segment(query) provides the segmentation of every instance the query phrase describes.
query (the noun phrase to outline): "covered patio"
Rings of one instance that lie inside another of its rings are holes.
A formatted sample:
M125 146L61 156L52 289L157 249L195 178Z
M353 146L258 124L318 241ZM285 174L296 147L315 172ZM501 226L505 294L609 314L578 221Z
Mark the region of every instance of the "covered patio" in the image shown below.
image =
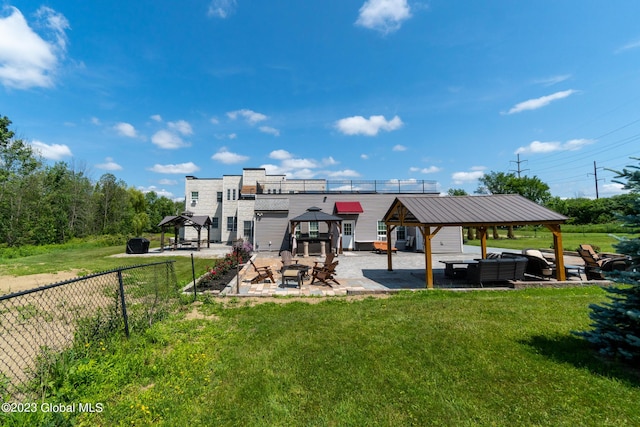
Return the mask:
M337 248L338 253L342 253L342 218L337 216L325 213L319 208L314 206L307 209L305 213L290 220L290 235L292 252L294 253L300 243L303 245L303 256L309 257L309 243L320 242L321 251L321 255L324 256L326 250L325 246L328 242L330 250ZM318 229L315 232L301 233L296 237L296 229L302 223L325 223L328 231L322 234Z
M210 230L211 220L209 216L196 216L185 213L177 216L166 216L158 225L162 230L160 247L162 252L165 246L165 233L167 229L173 229L173 237L172 250L176 250L178 248L179 230L185 227L192 227L197 231L196 248L199 252L201 248L202 237L201 235L202 229L206 227L207 233L206 241L208 249L210 246Z
M560 281L566 281L561 229L560 225L566 221L566 217L541 206L519 195L513 194L501 194L497 195L465 196L432 197L428 198L421 197L401 196L396 198L384 216L384 221L386 225L387 241L391 241L391 232L398 226L412 226L418 228L424 239L425 282L427 288L432 289L434 284L431 240L443 227L450 226L473 227L479 231L481 247L481 258L487 258L487 230L493 226L545 225L552 233L556 264L556 278ZM390 250L387 254L387 270L393 272L392 255Z

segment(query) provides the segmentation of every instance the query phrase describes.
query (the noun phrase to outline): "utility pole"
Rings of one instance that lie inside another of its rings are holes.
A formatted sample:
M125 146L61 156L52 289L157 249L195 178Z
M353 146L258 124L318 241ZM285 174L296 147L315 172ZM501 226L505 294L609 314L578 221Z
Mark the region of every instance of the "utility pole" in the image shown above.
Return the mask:
M521 155L517 154L517 160L515 161L509 161L512 163L516 163L517 165L517 170L516 170L518 178L522 177L521 176L521 172L523 172L528 170L530 169L521 169L521 163L524 163L528 161L526 160L520 160L520 156ZM513 170L509 170L512 171L513 173Z
M593 174L589 173L588 175L593 175L595 180L595 187L596 195L596 199L599 199L598 179L597 172L598 167L597 169L596 161L593 162L594 167L594 171Z

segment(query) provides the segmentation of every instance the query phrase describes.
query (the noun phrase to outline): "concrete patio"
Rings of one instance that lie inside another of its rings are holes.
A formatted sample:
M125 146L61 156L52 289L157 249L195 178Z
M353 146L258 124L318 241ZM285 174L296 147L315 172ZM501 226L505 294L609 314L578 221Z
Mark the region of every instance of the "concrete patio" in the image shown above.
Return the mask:
M406 290L426 290L424 253L400 252L393 254L393 271L387 271L387 254L377 254L372 252L356 251L342 254L336 258L339 262L335 277L340 284L331 286L316 282L312 285L310 279L304 281L300 289L293 283L281 284L280 270L282 265L280 256L274 252L258 253L254 258L254 262L258 267L269 266L274 274L277 283L272 283L268 280L254 284L249 283L256 274L253 268L249 265L242 270L240 275L239 290L234 280L221 294L232 296L329 296L390 293ZM464 253L452 254L433 254L433 261L435 289L467 290L490 289L519 289L529 287L558 287L602 284L607 282L587 281L584 275L575 276L564 282L553 280L532 280L498 283L483 287L473 284L465 283L464 279L451 279L444 276L444 265L438 261L445 260L460 260L480 258L480 247L465 246ZM300 264L312 266L316 261L322 262L325 258L312 255L308 257L295 257ZM571 265L584 265L580 257L565 256L565 263ZM489 247L489 252L502 252L507 250Z

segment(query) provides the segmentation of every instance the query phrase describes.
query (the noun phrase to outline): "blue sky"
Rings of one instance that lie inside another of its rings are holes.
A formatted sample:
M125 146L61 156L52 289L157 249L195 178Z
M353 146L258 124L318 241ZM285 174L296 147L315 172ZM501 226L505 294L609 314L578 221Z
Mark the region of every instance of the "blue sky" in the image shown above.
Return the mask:
M621 193L607 168L618 169L633 163L628 157L640 155L640 1L539 1L283 0L121 1L51 0L0 2L0 114L9 117L18 136L30 142L49 162L64 161L95 179L110 172L130 185L174 198L184 197L184 176L213 177L241 173L242 167L266 167L270 173L286 173L289 177L361 180L412 179L437 181L440 191L461 187L472 194L484 172L515 172L519 155L522 175L536 176L550 185L554 197L595 197L594 161L597 161L600 197Z

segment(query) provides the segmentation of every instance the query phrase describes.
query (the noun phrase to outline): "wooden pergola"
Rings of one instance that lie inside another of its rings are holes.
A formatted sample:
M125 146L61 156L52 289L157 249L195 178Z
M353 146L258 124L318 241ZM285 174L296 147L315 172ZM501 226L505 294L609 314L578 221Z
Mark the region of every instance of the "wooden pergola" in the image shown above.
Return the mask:
M433 288L433 274L431 241L442 227L450 226L473 227L479 229L482 259L487 257L487 231L492 226L545 225L553 234L556 265L556 278L563 282L566 278L563 254L562 237L560 225L566 221L566 217L539 205L517 194L500 194L498 195L423 197L402 196L396 198L384 216L384 221L386 225L387 241L391 241L391 233L396 226L413 226L419 229L424 239L424 247L426 271L426 288ZM387 252L388 271L393 271L391 251Z
M197 250L200 250L201 238L201 231L204 226L207 230L207 247L210 248L210 230L211 220L209 216L195 216L184 213L177 216L166 216L158 225L162 229L161 240L161 253L164 249L164 244L165 230L171 227L174 231L174 235L173 250L177 248L179 229L188 226L195 228L197 231Z

